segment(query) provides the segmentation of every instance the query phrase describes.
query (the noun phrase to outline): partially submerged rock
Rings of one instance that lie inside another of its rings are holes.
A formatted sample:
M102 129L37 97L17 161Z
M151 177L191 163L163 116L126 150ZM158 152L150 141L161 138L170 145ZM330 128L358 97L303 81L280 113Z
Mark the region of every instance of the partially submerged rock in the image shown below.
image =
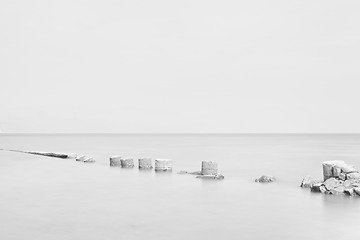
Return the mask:
M353 196L355 195L354 189L350 188L351 189L345 189L344 192L346 195Z
M316 183L311 187L311 191L314 192L318 192L325 193L326 191L326 190L325 186L321 183Z
M272 176L268 175L264 175L259 178L255 179L255 182L265 183L272 182L276 181L276 178Z
M353 191L358 195L360 195L360 188L358 187L354 188L353 187Z
M313 179L312 177L308 176L306 176L302 181L300 185L300 187L307 188L312 188L314 184L322 182L319 180Z

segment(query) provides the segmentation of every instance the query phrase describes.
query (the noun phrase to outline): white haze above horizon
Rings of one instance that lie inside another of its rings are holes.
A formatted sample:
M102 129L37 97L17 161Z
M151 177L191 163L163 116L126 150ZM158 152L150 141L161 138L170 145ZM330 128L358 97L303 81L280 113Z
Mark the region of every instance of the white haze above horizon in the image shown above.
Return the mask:
M244 1L232 0L217 1L199 0L167 1L163 0L143 1L134 0L120 1L105 0L97 1L64 0L60 1L38 0L34 1L16 0L2 0L0 6L0 132L29 133L33 132L46 133L203 133L347 133L360 132L360 82L360 2L355 0L345 1L297 1L275 0Z

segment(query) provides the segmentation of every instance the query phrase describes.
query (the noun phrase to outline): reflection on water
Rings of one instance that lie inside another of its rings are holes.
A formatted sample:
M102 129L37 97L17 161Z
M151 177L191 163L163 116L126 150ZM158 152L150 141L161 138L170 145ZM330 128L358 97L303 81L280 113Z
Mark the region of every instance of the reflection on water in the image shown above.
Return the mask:
M360 135L355 135L0 135L0 148L8 148L45 151L75 152L93 157L98 161L92 165L65 159L58 159L7 152L0 152L0 223L2 227L0 239L178 239L315 239L357 239L360 235L356 229L360 222L360 198L317 194L298 187L302 178L306 175L322 178L321 162L326 160L341 159L360 167L358 160L360 155ZM109 156L119 155L137 158L148 156L155 158L170 158L174 160L173 172L157 172L153 170L123 169L109 166ZM212 181L196 178L192 175L176 175L179 170L200 171L201 160L213 160L219 162L219 172L226 177L221 181ZM276 176L279 182L268 184L255 184L254 179L265 173Z

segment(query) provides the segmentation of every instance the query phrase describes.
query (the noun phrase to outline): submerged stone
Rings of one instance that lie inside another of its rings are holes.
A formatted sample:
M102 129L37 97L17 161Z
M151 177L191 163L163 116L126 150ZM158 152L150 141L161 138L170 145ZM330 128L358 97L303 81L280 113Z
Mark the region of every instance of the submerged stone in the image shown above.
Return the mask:
M353 191L358 195L360 195L360 188L358 187L354 188L353 187Z
M344 190L344 192L346 195L353 196L355 193L353 188L348 188Z
M320 180L316 180L314 179L310 176L306 176L302 181L300 185L300 187L307 188L311 188L314 184L322 182Z
M326 190L325 186L321 183L316 183L311 187L311 191L314 192L318 192L322 193L326 192Z
M276 181L276 178L272 176L266 175L265 175L261 176L262 177L256 179L255 182L265 183L272 182Z

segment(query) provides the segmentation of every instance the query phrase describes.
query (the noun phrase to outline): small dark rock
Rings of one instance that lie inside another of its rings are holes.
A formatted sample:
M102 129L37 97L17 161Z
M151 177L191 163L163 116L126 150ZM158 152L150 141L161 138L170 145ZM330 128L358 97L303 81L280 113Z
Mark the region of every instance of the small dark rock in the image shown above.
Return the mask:
M325 186L321 183L316 183L311 187L311 191L313 192L317 192L324 193L326 192L326 190Z
M309 176L306 176L302 181L300 187L307 188L312 188L313 185L317 183L318 183L322 182L320 180L316 180Z
M347 188L349 189L345 189L344 192L345 194L351 196L355 195L355 193L353 189L351 188Z
M353 187L354 192L358 195L360 195L360 188L358 187L354 188Z

